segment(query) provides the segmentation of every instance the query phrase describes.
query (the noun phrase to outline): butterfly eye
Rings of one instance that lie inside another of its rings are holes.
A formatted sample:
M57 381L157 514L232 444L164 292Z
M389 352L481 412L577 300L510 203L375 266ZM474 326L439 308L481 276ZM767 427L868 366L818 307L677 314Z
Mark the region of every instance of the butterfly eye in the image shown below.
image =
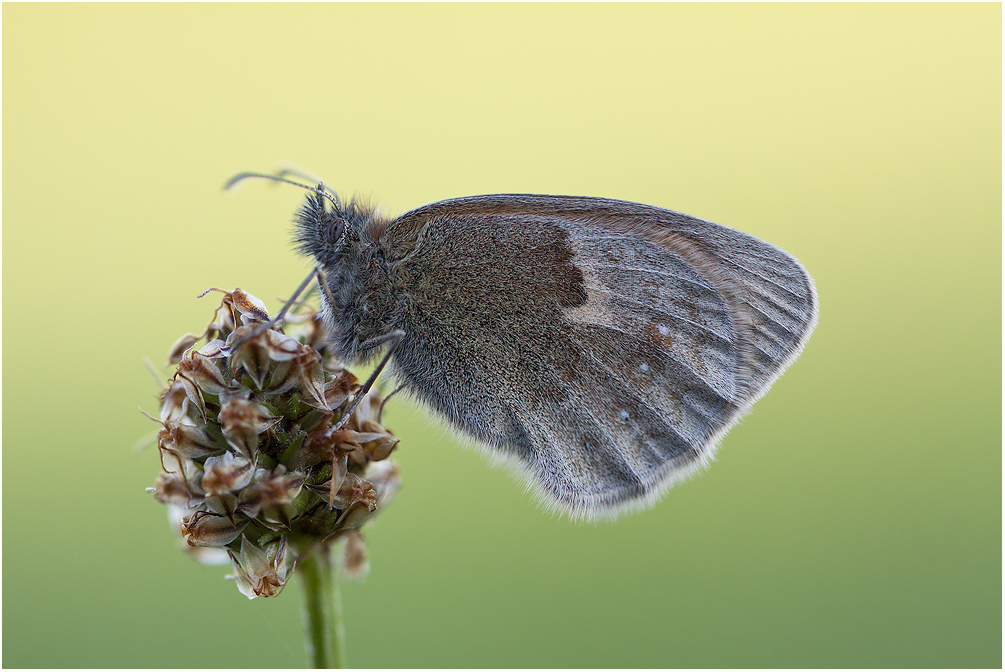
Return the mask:
M342 237L345 225L345 221L340 218L332 218L327 224L325 228L324 235L326 242L334 244L339 242Z

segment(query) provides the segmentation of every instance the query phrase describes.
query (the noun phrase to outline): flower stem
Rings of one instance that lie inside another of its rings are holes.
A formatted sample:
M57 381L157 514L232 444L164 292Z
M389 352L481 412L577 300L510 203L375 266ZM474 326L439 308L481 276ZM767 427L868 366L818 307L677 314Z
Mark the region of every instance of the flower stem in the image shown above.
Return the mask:
M339 583L339 563L332 560L331 550L326 543L315 547L301 559L297 569L303 594L303 609L307 651L309 664L316 669L346 667L344 622Z

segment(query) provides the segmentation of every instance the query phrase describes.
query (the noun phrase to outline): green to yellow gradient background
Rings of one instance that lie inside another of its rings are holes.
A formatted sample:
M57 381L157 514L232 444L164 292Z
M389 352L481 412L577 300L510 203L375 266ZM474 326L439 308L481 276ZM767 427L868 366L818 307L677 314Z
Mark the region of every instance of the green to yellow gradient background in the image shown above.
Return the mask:
M178 335L205 327L217 298L194 299L205 287L243 287L277 307L309 268L289 249L289 221L303 193L259 182L223 194L221 186L234 172L300 166L350 193L369 194L394 213L448 197L507 191L605 196L671 208L750 232L792 251L816 277L821 320L802 357L723 443L713 469L671 491L655 509L610 523L580 526L542 513L516 483L405 402L393 403L388 424L399 436L404 488L369 532L372 571L365 583L344 588L350 661L353 666L594 667L916 667L1001 667L1001 7L997 5L292 5L72 6L48 4L3 7L3 662L4 666L281 667L304 665L297 585L276 599L247 601L219 567L201 567L179 551L162 507L145 491L159 471L156 451L129 448L155 427L135 409L155 410L156 386L142 358L160 363Z

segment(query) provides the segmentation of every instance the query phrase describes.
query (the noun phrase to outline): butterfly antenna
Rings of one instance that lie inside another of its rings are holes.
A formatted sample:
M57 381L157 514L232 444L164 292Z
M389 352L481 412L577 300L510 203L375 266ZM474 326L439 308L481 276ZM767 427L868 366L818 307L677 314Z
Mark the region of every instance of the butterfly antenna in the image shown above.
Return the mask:
M344 212L341 204L337 196L329 191L323 183L319 183L318 186L311 186L282 176L251 172L244 172L236 175L229 180L224 186L224 190L229 190L241 181L251 178L257 178L270 180L290 184L324 197L331 202L335 207L335 211L340 217L344 217ZM284 174L290 171L283 171Z
M324 181L314 175L298 168L291 167L278 170L275 174L279 177L288 178L293 177L306 182L312 182L316 183Z
M276 176L286 178L295 177L306 182L310 182L317 183L320 188L331 194L334 198L338 199L337 193L332 189L321 179L314 175L302 170L293 168L288 168L277 171Z

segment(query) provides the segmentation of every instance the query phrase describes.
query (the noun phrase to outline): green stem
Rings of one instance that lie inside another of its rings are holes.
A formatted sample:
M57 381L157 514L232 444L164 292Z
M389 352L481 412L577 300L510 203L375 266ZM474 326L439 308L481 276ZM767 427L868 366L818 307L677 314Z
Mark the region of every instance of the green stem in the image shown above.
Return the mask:
M299 563L297 573L300 577L303 596L303 609L308 659L312 668L346 668L345 645L345 635L341 597L339 587L339 562L333 562L330 548L326 543L311 550Z

